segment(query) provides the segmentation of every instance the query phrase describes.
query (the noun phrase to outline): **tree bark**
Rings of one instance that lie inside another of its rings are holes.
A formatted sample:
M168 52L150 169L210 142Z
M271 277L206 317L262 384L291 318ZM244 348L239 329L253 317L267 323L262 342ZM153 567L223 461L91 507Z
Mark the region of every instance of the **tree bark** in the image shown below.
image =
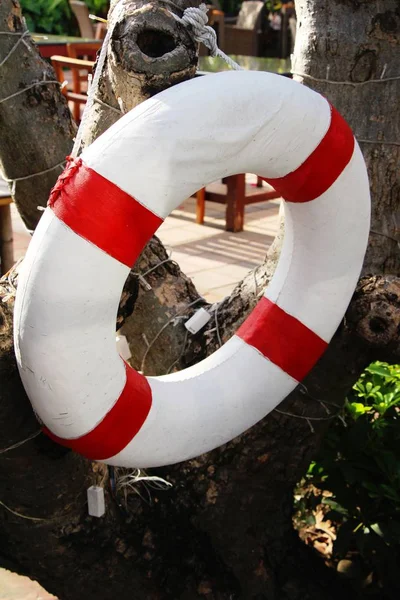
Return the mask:
M399 68L400 44L400 9L397 0L386 0L382 3L364 1L336 0L318 8L315 0L297 0L296 7L299 27L297 36L293 68L295 78L326 96L343 115L351 126L359 142L368 167L372 198L371 234L364 266L364 273L387 273L398 274L400 270L400 177L398 167L400 155L400 123L397 102L400 90Z
M30 231L35 228L41 215L36 207L46 206L49 192L62 170L65 159L72 147L72 139L76 130L65 98L61 93L60 86L56 83L45 83L55 81L56 77L50 64L40 57L30 36L26 35L17 46L19 35L24 33L25 27L22 18L20 5L17 1L1 0L0 5L0 50L0 63L5 59L0 69L0 169L10 182L11 193L26 226Z
M329 402L339 406L363 367L376 357L399 363L400 288L397 249L390 239L397 236L393 216L399 213L398 181L392 161L396 159L397 145L365 144L374 200L374 223L380 235L372 234L365 266L366 277L361 280L345 319L324 356L304 382L279 408L242 436L203 457L155 472L174 484L171 491L150 490L151 501L140 483L141 496L129 495L127 511L107 492L107 515L98 521L87 516L84 501L86 487L96 481L107 485L107 472L56 446L41 436L13 450L0 454L0 475L3 484L0 511L0 527L5 544L1 544L0 564L38 578L45 587L65 600L124 598L176 600L244 598L250 600L355 598L353 593L309 551L302 546L293 531L291 521L293 487L301 477L334 415ZM352 72L346 59L375 44L383 54L388 78L398 61L398 36L382 34L382 22L399 24L395 0L389 0L386 17L379 16L379 2L340 2L319 6L309 0L298 3L300 25L295 68L305 76L303 81L327 86L325 93L341 111L359 136L383 135L383 141L398 141L398 116L385 120L390 101L379 105L366 95L361 110L353 110L352 86L313 81L327 77L321 50L339 30L342 36L335 52L335 71L329 69L329 78L347 82ZM163 350L148 351L142 332L149 342L176 313L184 310L199 297L194 287L173 262L166 262L145 276L151 291L141 284L132 317L123 329L138 348L133 363L152 373L167 372L175 360L180 368L194 363L211 353L219 344L214 322L202 333L188 339L183 352L184 326L166 327L158 339ZM36 431L37 425L18 376L11 349L13 273L2 285L4 302L0 305L0 365L2 386L0 392L0 448L6 448ZM222 342L228 338L253 307L277 260L277 243L256 273L247 277L226 301L215 307ZM155 237L136 264L135 273L145 273L168 257ZM385 82L353 88L373 96L399 83ZM117 40L124 25L114 30L111 52L124 52L122 42ZM124 88L123 106L133 106L139 95ZM21 515L39 517L47 520L27 522ZM138 292L138 276L131 276L132 285ZM113 89L110 73L102 81ZM390 236L384 245L377 238ZM125 300L134 297L128 290Z
M160 91L194 76L197 64L197 46L186 29L173 18L172 13L181 13L188 6L199 6L199 0L178 0L170 5L157 2L150 3L146 0L125 0L121 2L114 0L111 4L108 20L112 33L98 92L101 103L97 103L91 112L83 136L83 146L88 145L120 118L121 114L130 110L141 102Z

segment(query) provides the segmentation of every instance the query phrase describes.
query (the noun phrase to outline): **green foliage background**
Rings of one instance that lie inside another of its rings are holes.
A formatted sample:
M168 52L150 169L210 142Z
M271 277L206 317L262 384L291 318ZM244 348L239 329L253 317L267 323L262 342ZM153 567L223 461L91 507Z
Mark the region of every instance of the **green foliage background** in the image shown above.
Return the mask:
M65 35L79 35L79 29L75 18L70 8L68 0L20 0L23 13L26 20L28 29L32 32ZM108 0L85 0L90 12L98 16L105 17L107 13L109 2Z

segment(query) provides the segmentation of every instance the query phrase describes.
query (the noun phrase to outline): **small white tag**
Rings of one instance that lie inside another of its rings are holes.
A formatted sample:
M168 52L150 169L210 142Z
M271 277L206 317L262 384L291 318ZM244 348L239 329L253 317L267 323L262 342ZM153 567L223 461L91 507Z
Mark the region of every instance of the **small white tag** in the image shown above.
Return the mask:
M197 333L201 329L204 327L211 318L211 316L204 308L200 308L189 320L185 322L185 327L193 334Z
M129 360L132 357L128 342L125 336L123 335L117 335L116 338L117 350L120 356L125 360Z
M105 513L105 507L104 488L97 486L92 486L87 489L88 509L88 515L96 517L102 517Z

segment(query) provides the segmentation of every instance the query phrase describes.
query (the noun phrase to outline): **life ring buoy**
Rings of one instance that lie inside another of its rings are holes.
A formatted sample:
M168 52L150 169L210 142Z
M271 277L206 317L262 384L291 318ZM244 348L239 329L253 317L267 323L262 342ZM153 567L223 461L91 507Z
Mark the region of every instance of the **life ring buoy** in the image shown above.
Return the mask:
M324 97L293 81L273 74L241 71L200 77L163 92L129 112L71 163L59 179L29 247L20 276L15 308L15 351L22 380L33 407L50 437L92 459L120 466L150 467L179 462L201 454L234 438L260 420L293 390L321 357L344 314L359 277L368 238L370 206L368 178L361 152L348 125ZM171 210L208 183L226 175L244 172L258 173L285 197L285 239L277 270L261 301L239 330L222 348L195 366L167 376L146 377L124 364L115 347L115 318L122 288L130 269L146 243Z

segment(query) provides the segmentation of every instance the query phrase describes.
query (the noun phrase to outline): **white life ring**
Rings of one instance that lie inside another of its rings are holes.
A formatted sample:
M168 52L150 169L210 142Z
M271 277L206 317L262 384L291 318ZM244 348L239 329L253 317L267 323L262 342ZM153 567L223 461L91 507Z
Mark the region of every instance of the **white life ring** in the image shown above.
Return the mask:
M205 76L166 90L132 110L91 145L62 174L29 247L20 276L15 308L15 347L20 374L31 403L52 438L92 459L120 466L151 467L187 460L227 442L263 418L297 386L323 353L344 314L359 277L368 238L370 207L368 178L361 152L348 125L322 96L289 79L273 74L241 71ZM223 347L197 365L167 376L145 377L126 365L117 353L115 343L115 321L121 290L131 267L146 243L167 215L185 199L210 182L229 174L253 172L267 179L285 198L285 239L277 270L261 301L239 330Z

